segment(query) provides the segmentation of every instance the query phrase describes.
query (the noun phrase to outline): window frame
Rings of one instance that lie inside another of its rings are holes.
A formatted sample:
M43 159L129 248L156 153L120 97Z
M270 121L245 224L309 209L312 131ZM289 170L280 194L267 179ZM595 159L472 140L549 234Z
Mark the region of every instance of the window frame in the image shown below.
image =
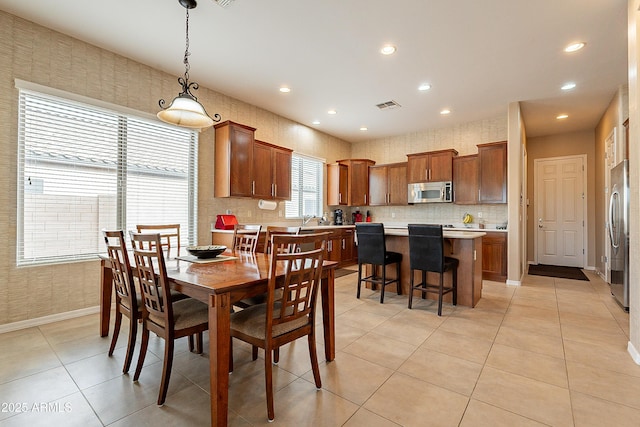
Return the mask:
M105 252L99 243L95 253L83 252L62 255L25 257L25 225L25 180L27 176L28 147L25 138L25 119L22 109L24 96L33 96L76 106L96 114L103 114L117 117L120 126L120 121L135 121L137 126L150 126L155 132L162 133L162 127L175 128L158 120L154 115L75 94L16 79L15 83L18 90L18 105L17 182L16 265L20 267L77 262L95 259L97 254ZM187 168L185 176L188 194L186 198L188 205L185 210L187 220L186 229L182 235L190 245L196 241L197 232L198 144L198 132L190 129L177 128L189 142L188 153L184 151L183 170ZM114 156L117 164L114 175L115 201L115 218L111 218L118 229L126 230L127 212L126 202L127 196L127 179L120 179L127 176L127 161L123 154L127 149L127 136L118 132ZM108 168L104 168L108 176ZM101 233L98 228L95 233ZM129 142L129 147L134 142Z
M304 169L300 167L297 177L294 173L294 164L296 157L300 162L307 161L315 163L318 171L316 178L316 184L315 201L317 204L317 210L313 215L319 217L323 217L324 203L324 175L326 160L304 154L293 152L292 157L291 184L291 200L285 201L285 218L289 220L297 219L301 219L306 215L303 213L304 205L304 199L301 195L301 190L295 190L295 188L302 189L304 180ZM289 212L294 209L291 205L295 199L294 192L298 192L297 205L295 208L298 214L289 216ZM294 184L296 179L298 183Z

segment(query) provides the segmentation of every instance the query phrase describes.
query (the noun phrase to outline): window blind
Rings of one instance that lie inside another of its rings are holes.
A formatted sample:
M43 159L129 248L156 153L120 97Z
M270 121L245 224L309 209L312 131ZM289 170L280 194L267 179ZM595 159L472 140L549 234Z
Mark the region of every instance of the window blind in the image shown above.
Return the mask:
M195 240L197 137L196 132L49 95L21 89L19 98L18 165L18 199L17 264L22 265L71 261L91 258L105 250L101 232L102 228L132 230L136 224L179 223L186 230L182 234L187 243Z
M323 196L322 192L323 184L323 170L324 163L320 160L296 154L292 154L292 171L291 175L292 183L291 201L285 202L285 218L301 218L306 215L322 216L323 202Z

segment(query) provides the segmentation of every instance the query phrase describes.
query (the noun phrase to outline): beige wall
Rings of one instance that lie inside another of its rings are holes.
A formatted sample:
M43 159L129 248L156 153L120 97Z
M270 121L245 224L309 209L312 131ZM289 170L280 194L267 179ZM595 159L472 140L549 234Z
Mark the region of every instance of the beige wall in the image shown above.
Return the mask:
M535 160L539 159L586 154L587 185L586 189L587 211L586 223L587 241L587 266L592 268L595 264L596 250L596 218L595 214L596 198L596 179L596 159L594 137L594 131L582 131L542 137L528 138L527 143L527 196L530 202L526 209L527 215L527 261L534 261L536 257L534 246L537 228L535 199L536 195L534 191L535 183Z
M630 336L629 351L634 358L636 363L640 364L640 263L636 262L640 259L640 209L640 201L638 197L640 186L640 148L637 142L640 141L640 88L638 84L638 75L640 71L640 38L638 31L640 24L640 0L629 0L628 17L628 43L629 85L628 89L630 128L630 150L629 155L630 165L630 243L630 259L632 260L630 268Z
M373 160L378 164L382 164L407 161L406 154L454 148L458 151L459 155L477 154L477 144L507 140L507 115L505 114L494 118L470 122L451 127L427 130L353 144L352 153L353 158L365 158ZM475 217L475 222L479 220L478 213L482 212L483 220L488 224L501 224L507 221L507 204L466 206L451 204L417 204L412 206L374 207L367 207L372 213L373 221L390 223L429 222L456 223L462 223L462 217L467 211Z
M3 191L0 195L0 233L4 244L0 246L0 325L98 305L99 267L98 261L73 263L34 267L16 268L17 109L18 93L13 79L20 79L152 114L156 113L158 99L174 96L179 88L176 77L0 11L0 124L0 146L3 154L0 158L0 184ZM211 114L218 113L225 119L257 127L257 138L331 161L351 156L350 144L250 105L201 87L198 91L198 98ZM230 208L242 222L267 222L282 221L278 214L282 207L275 211L261 211L257 209L257 201L213 198L214 131L210 129L200 134L199 162L198 241L204 243L210 241L209 227L216 215Z

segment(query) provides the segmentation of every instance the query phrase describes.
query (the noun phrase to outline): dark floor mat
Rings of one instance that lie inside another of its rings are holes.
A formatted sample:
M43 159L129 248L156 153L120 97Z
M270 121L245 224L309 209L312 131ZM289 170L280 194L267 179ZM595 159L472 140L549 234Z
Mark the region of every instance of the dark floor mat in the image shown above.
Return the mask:
M349 269L338 268L335 272L335 278L337 278L345 276L350 274L357 273L357 270L353 270Z
M536 275L577 280L590 281L580 268L576 267L555 266L551 265L537 264L539 265L529 265L528 275Z

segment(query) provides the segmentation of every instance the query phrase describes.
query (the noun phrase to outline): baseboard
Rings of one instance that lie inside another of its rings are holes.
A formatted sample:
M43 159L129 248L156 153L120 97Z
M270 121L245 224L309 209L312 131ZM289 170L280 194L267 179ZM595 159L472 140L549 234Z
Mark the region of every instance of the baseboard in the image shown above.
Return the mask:
M631 341L630 342L629 340L627 349L633 360L636 364L640 365L640 353L636 350Z
M520 286L521 285L521 281L507 280L506 283L506 285Z
M4 333L38 326L59 321L80 317L91 314L99 313L101 307L97 306L85 308L37 318L0 325L0 333Z
M586 266L586 267L582 269L590 271L595 271L596 269L596 267L594 266Z

